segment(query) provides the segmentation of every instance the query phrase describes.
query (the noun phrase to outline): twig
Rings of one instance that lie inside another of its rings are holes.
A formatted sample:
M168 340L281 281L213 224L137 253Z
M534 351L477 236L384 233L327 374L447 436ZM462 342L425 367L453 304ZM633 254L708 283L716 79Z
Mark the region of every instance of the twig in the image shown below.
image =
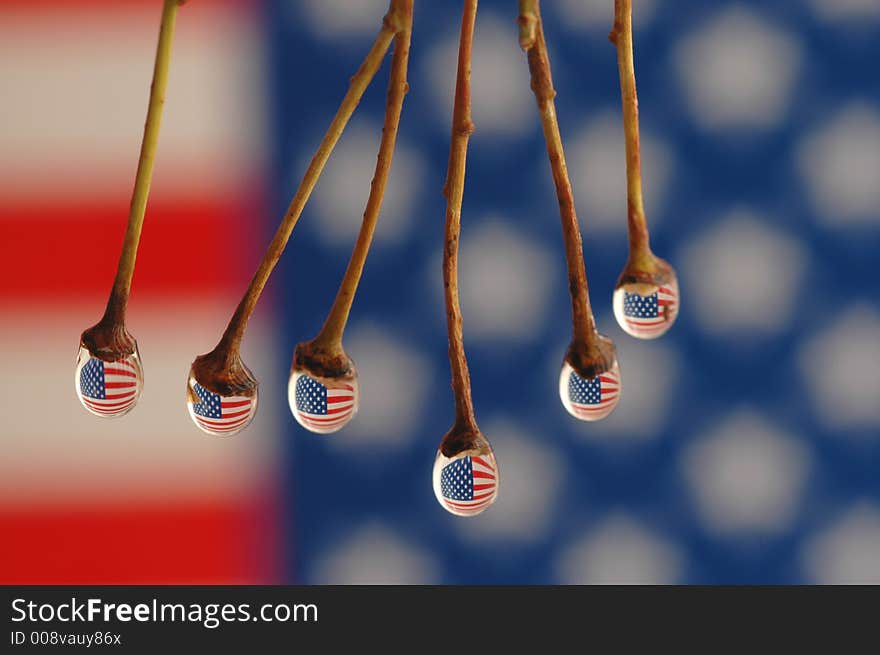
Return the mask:
M82 341L95 356L112 361L130 355L135 349L134 339L125 330L125 317L150 188L157 149L169 73L177 11L182 0L165 0L163 8L148 109L126 231L114 281L104 315L99 323L83 333Z
M307 346L312 354L331 358L343 355L342 338L371 244L384 197L392 163L404 99L408 90L407 77L413 13L413 0L392 0L392 10L400 20L401 28L396 35L389 82L382 136L374 174L361 228L344 276L326 320L320 332Z
M271 273L283 252L291 234L332 152L349 120L381 64L393 38L403 28L403 18L392 1L391 8L384 18L382 27L369 52L356 73L351 79L349 88L305 173L292 201L243 297L233 315L221 339L213 351L197 359L194 367L199 365L204 375L199 382L210 389L210 371L233 367L239 359L239 348L249 319L252 314Z
M582 242L571 185L567 169L562 141L556 114L555 101L556 92L553 85L550 63L543 31L538 0L520 0L520 41L526 49L531 77L531 87L536 97L559 205L570 287L575 338L591 339L596 327L591 310L583 254Z
M640 152L639 116L633 56L632 19L632 0L615 0L615 12L614 27L608 38L616 45L621 90L622 108L625 139L627 182L628 230L630 258L636 266L642 269L651 268L654 258L650 249L649 234L646 222L643 203Z
M541 18L539 0L520 0L520 12L518 20L520 28L520 44L527 53L531 79L531 87L537 102L559 206L568 273L572 308L573 338L566 358L582 377L590 377L610 369L616 357L613 344L597 332L594 317L591 310L581 236L570 179L567 169L561 135L556 114L555 102L556 92L553 85L551 69Z
M468 142L470 135L474 130L471 113L470 75L473 37L478 0L465 0L463 11L452 122L450 153L447 176L443 191L447 201L443 266L446 311L453 393L455 402L455 426L464 431L478 432L474 412L469 371L463 344L462 321L458 283L458 257L460 234L460 221L463 198Z

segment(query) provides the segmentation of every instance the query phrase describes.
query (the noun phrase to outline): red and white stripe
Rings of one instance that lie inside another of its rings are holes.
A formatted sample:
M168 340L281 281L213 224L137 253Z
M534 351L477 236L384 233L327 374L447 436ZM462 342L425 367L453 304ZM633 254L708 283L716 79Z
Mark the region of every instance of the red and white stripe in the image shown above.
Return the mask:
M230 435L244 428L250 421L255 414L257 403L257 397L231 396L233 397L221 397L221 418L217 419L205 417L192 411L192 405L189 405L192 418L202 430L211 434Z
M93 398L81 393L80 398L84 406L91 412L99 416L118 416L130 410L140 395L142 376L138 359L133 355L124 359L111 362L102 361L103 366L105 398ZM84 365L79 368L77 378L77 385L82 372Z
M600 390L601 398L599 404L582 404L571 402L572 409L578 417L588 420L597 420L605 417L613 410L619 400L620 392L620 379L619 368L616 366L609 371L600 375Z
M498 490L497 469L493 455L489 454L478 456L470 456L473 474L473 499L466 501L455 501L443 496L443 501L452 512L458 515L473 515L481 512L494 502Z
M5 584L268 584L285 579L278 517L284 515L277 399L267 393L245 439L205 439L193 430L187 411L184 384L193 356L212 347L252 275L264 247L262 226L278 219L267 210L266 39L261 1L243 0L188 2L180 8L156 163L126 323L138 343L147 381L134 409L121 420L99 420L84 409L72 385L79 334L101 316L116 271L142 139L162 5L161 0L0 0L0 88L4 99L0 132L0 360L10 374L0 377L3 452L0 464L0 581ZM243 356L265 376L276 365L278 346L272 297L265 297L249 328Z
M348 383L343 383L338 386L332 386L325 385L327 389L327 414L312 414L297 410L298 417L303 426L320 433L327 433L332 432L342 427L351 419L356 408L356 390L354 386Z
M643 337L651 337L658 336L667 330L677 314L679 297L677 283L669 286L662 286L658 288L658 313L657 317L644 318L623 316L632 336Z

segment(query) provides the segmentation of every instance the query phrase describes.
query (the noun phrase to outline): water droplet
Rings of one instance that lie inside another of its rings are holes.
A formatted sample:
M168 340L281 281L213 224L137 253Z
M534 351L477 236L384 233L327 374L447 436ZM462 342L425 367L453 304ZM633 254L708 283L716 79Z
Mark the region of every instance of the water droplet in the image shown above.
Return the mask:
M191 371L188 379L187 398L187 406L191 419L204 433L220 436L231 436L239 432L249 425L256 413L258 402L258 394L255 386L253 395L249 396L241 395L231 395L225 396L211 391L202 386Z
M616 361L609 371L588 379L581 377L566 360L562 368L559 385L560 397L563 405L569 414L580 420L587 421L598 421L608 416L615 408L619 402L621 391L620 371Z
M474 516L481 513L495 501L498 495L499 473L494 455L489 448L467 450L447 458L439 449L436 456L433 471L433 485L436 498L444 509L458 516Z
M288 395L291 412L300 425L311 432L321 434L335 433L349 423L356 414L359 404L359 387L356 375L337 378L330 378L314 375L304 369L297 369L292 372L289 380Z
M631 336L642 339L655 339L666 333L674 323L679 311L679 289L677 281L674 277L668 283L660 285L637 283L627 283L620 286L614 291L613 302L614 314L620 327Z
M75 384L77 396L85 409L97 416L107 418L123 416L133 408L139 398L143 388L143 372L136 345L133 353L122 359L114 361L105 361L92 355L82 344L79 349L75 372Z

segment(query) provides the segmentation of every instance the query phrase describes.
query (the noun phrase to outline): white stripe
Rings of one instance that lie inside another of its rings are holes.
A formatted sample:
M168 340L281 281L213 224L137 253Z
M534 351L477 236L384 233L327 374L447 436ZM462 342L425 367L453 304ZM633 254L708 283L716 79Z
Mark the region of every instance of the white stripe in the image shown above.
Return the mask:
M274 474L281 395L267 390L261 395L260 410L245 433L229 439L214 439L196 430L186 408L186 377L194 356L211 350L238 297L226 296L213 301L164 298L157 304L142 300L129 306L128 328L137 339L144 369L145 386L137 405L124 417L107 421L86 412L76 397L72 378L80 332L100 315L101 304L55 304L49 308L27 304L6 312L0 326L0 359L17 375L0 377L0 392L9 411L3 411L2 436L5 451L0 460L0 502L47 502L93 498L118 501L128 498L197 497L236 497L272 482ZM265 380L275 374L275 335L258 315L252 320L243 347L243 359L256 376Z
M129 5L103 2L101 6L55 6L50 10L0 7L0 87L3 91L3 119L0 124L0 196L6 201L27 201L35 195L43 202L69 203L79 198L128 193L133 182L146 112L161 9L161 2ZM189 2L179 13L153 189L156 194L193 194L240 189L257 170L262 150L264 81L263 39L252 11L208 2Z

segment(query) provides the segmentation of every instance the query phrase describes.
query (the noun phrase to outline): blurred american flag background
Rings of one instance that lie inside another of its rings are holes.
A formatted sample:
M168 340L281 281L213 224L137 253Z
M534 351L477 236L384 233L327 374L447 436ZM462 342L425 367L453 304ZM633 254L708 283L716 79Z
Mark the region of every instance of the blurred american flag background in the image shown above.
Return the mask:
M387 0L190 0L180 11L165 118L130 307L129 327L139 342L147 386L137 408L120 421L98 421L79 407L72 386L78 334L100 317L118 256L146 107L161 1L7 0L0 2L0 220L2 408L0 472L0 553L2 582L578 583L583 582L715 583L880 582L880 291L875 264L880 241L880 8L876 0L636 1L636 66L640 98L646 203L656 252L678 267L682 298L679 321L661 341L636 342L616 327L610 295L626 254L623 145L615 51L608 42L613 0L548 0L542 4L559 97L558 108L583 229L588 272L600 329L618 342L622 400L611 418L591 425L572 420L559 405L556 382L569 331L569 310L556 204L524 58L517 46L515 1L481 0L474 55L474 120L463 219L461 281L465 332L479 422L495 448L503 480L496 505L476 519L455 519L435 504L430 478L435 448L452 419L440 275L443 198L460 3L416 1L410 85L389 190L345 342L360 371L361 409L339 434L320 438L297 427L286 406L286 380L294 344L317 333L341 277L363 213L380 133L387 69L381 71L331 159L244 341L244 358L262 383L259 414L250 429L229 440L206 437L187 419L183 387L192 357L213 348L387 7Z

